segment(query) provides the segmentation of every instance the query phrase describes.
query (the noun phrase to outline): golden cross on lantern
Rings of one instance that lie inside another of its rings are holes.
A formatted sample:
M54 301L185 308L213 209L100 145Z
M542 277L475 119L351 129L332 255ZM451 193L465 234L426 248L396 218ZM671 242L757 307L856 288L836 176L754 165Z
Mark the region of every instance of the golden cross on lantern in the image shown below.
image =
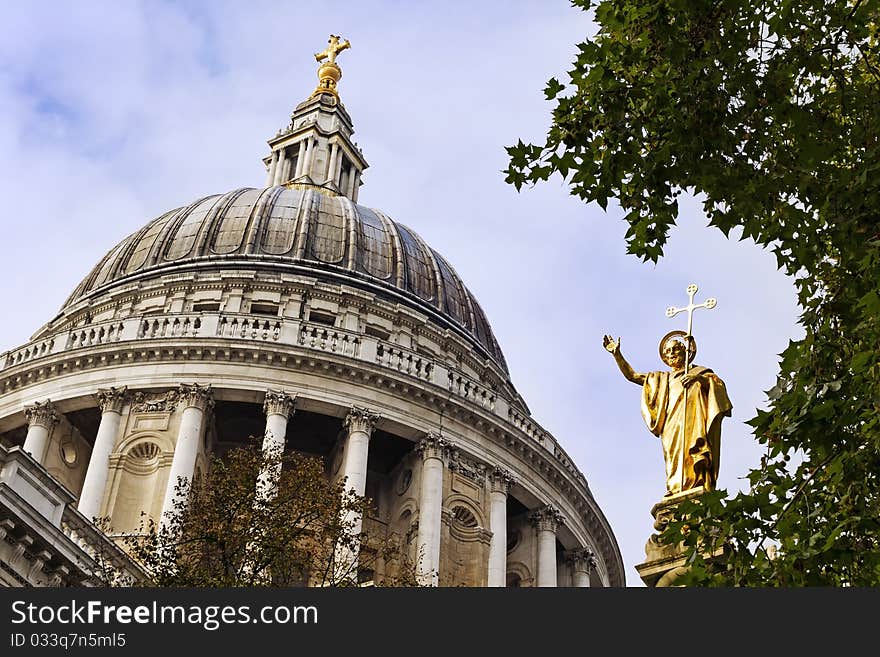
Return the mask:
M695 284L691 284L687 287L686 291L689 296L689 303L687 306L680 308L673 306L668 307L666 311L666 317L671 318L682 312L687 312L688 316L687 333L685 337L686 340L692 337L693 312L699 308L713 309L717 303L716 298L708 298L704 303L698 304L694 304L694 297L699 287ZM685 371L687 372L690 364L689 359L690 350L686 348L686 352Z
M340 36L331 34L328 42L328 46L324 51L315 54L315 57L318 62L322 62L326 58L328 64L334 64L337 55L344 50L350 48L350 43L347 39L340 43Z

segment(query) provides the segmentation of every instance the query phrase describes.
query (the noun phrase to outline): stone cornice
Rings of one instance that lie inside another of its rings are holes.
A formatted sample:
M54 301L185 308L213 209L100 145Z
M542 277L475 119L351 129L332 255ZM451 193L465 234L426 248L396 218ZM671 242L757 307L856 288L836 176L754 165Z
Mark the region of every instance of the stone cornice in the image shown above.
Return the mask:
M43 402L36 402L25 408L24 412L29 426L40 426L50 430L59 420L58 414L48 398Z
M118 388L112 387L105 390L100 390L96 393L95 398L102 413L113 412L121 414L128 397L127 392L127 387Z
M270 415L281 415L288 419L293 415L295 411L296 395L291 395L282 390L278 391L269 390L265 394L263 409L264 413L267 417Z
M361 432L370 436L380 418L380 414L370 411L369 409L353 406L343 421L343 425L350 433L357 432Z

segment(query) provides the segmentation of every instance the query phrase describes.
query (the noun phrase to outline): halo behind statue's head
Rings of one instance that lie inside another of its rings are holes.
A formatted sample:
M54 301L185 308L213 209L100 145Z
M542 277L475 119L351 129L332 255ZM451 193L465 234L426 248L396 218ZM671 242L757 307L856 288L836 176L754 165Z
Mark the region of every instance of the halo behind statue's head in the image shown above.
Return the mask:
M681 330L673 330L666 334L661 340L659 344L659 354L661 359L665 364L664 352L667 347L669 342L679 342L684 346L686 341L688 354L687 363L693 363L697 350L697 346L694 337Z

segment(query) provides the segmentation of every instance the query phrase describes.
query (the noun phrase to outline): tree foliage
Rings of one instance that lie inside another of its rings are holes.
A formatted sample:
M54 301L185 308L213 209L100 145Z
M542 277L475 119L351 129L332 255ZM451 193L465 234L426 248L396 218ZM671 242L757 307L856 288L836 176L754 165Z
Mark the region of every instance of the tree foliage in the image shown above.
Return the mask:
M415 571L398 553L395 542L359 532L354 518L372 513L371 501L326 478L323 459L293 452L285 454L263 450L254 442L231 450L223 458L213 456L209 474L187 486L185 480L178 481L178 501L161 528L150 520L141 532L128 538L126 548L149 574L155 586L214 587L350 586L358 582L358 568L371 569L378 559L401 562L395 573L382 582L387 585L415 585ZM360 555L357 561L347 555Z
M626 214L628 251L647 261L657 261L678 213L677 197L684 192L700 198L710 225L773 250L781 269L795 279L805 338L791 342L781 355L777 384L768 393L770 407L749 421L766 453L749 475L750 489L731 497L721 490L681 506L679 520L670 524L664 537L687 543L693 565L683 582L700 585L880 585L880 252L880 43L880 3L876 0L624 0L575 0L573 4L593 13L599 31L580 45L566 85L551 79L544 94L556 103L545 143L509 146L507 180L518 188L560 174L577 197L605 206L613 197ZM723 558L710 562L701 555L723 550Z

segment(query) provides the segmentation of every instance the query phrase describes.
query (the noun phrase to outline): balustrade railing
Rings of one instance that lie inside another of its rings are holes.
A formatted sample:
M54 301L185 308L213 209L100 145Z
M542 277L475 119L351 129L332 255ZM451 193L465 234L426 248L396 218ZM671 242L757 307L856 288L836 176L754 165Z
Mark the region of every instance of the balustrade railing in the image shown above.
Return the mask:
M236 316L230 315L220 315L218 321L216 335L222 337L242 338L251 340L278 341L281 335L282 323L280 319L272 319L241 315Z
M430 382L434 368L434 362L429 358L416 352L380 341L377 345L376 354L376 361L381 365L410 375Z
M460 373L454 371L450 371L448 377L448 386L450 391L475 403L489 410L494 411L497 398L496 392L478 383L474 380Z
M361 340L357 334L321 324L303 323L300 328L298 336L298 344L311 348L356 358L360 358Z

